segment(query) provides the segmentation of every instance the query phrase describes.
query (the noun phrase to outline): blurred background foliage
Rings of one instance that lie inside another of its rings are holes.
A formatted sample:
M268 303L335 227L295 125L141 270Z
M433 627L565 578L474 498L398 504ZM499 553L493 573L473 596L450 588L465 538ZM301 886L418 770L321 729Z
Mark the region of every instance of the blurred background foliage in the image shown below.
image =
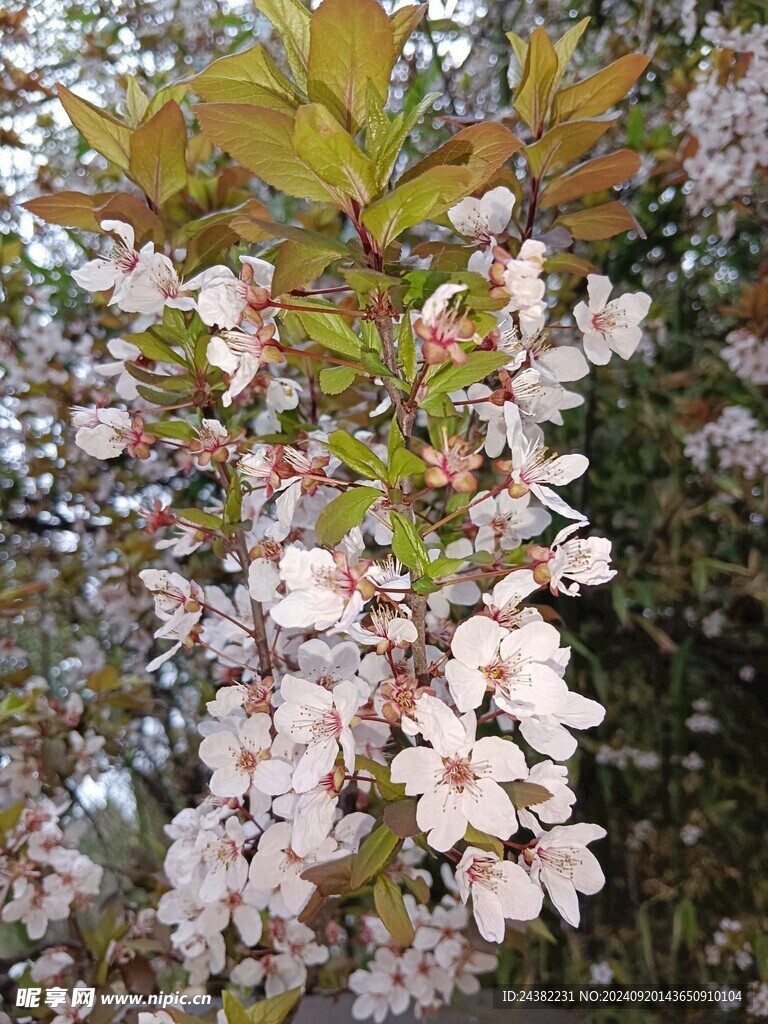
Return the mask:
M762 24L766 10L759 3L553 2L514 0L435 0L398 67L392 105L410 107L432 90L442 95L414 136L410 156L432 147L460 122L511 118L509 29L525 37L539 24L555 36L586 15L593 19L575 59L580 77L635 48L654 58L627 110L630 147L642 155L642 172L623 192L645 233L579 246L617 284L640 286L655 298L643 347L628 364L596 368L586 383L585 405L569 417L564 445L586 452L593 466L580 500L597 532L612 538L618 575L613 584L552 605L574 654L574 674L609 708L605 725L587 738L571 764L582 816L609 828L600 854L608 881L605 892L588 902L579 932L549 921L534 943L512 934L501 962L500 980L578 982L609 968L620 982L682 983L768 980L765 697L767 671L764 467L759 472L688 458L685 440L734 405L765 419L765 380L740 378L721 357L728 333L741 326L766 342L765 177L727 203L693 204L683 161L693 143L683 112L695 82L716 59L700 31L714 10L730 28ZM161 886L162 824L202 793L194 717L213 692L206 663L188 661L158 681L142 671L151 642L147 601L136 575L156 553L139 511L174 494L174 504L195 505L182 461L170 471L154 461L95 464L74 449L66 409L107 394L93 365L110 361L106 343L120 334L121 322L109 308L92 306L71 284L68 270L83 259L76 233L32 223L19 201L65 188L108 192L116 173L82 143L59 109L53 87L58 81L104 106L124 110L131 76L150 93L259 38L270 45L270 26L249 3L223 0L31 1L0 6L0 211L2 548L0 554L0 730L17 730L20 707L32 731L24 765L5 764L13 785L31 792L51 771L71 780L75 826L88 829L87 853L112 867L110 886L133 911L150 904ZM568 277L551 318L570 313L582 285ZM19 954L20 935L2 926L0 959ZM217 158L201 138L197 156L213 175ZM191 555L190 575L205 583L207 563ZM235 186L270 200L263 184L237 181Z

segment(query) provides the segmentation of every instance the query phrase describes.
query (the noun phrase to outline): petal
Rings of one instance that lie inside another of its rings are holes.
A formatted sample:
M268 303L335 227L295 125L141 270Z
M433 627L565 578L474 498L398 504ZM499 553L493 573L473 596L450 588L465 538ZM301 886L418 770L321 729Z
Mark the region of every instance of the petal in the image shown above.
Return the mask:
M551 900L555 908L564 920L574 927L578 927L580 922L580 911L576 891L572 883L557 872L543 865L540 878L546 887Z
M605 365L610 361L611 351L609 343L606 337L603 333L590 328L583 334L583 344L585 353L588 359L595 365Z
M467 667L474 668L492 661L496 657L500 643L506 632L496 621L483 616L474 616L457 627L451 643L451 651L455 659Z
M608 300L612 287L610 279L606 276L590 274L587 279L590 311L594 314L603 310Z
M451 660L446 664L445 673L451 695L459 711L463 713L475 709L482 704L485 694L488 680L484 674L477 669L469 668L461 662L456 660Z
M517 818L514 806L508 795L492 778L480 778L470 792L466 791L462 800L462 809L470 823L476 828L491 835L506 839L517 829Z
M472 887L473 913L481 935L488 941L498 943L503 942L505 933L505 923L500 900L494 893L479 884Z

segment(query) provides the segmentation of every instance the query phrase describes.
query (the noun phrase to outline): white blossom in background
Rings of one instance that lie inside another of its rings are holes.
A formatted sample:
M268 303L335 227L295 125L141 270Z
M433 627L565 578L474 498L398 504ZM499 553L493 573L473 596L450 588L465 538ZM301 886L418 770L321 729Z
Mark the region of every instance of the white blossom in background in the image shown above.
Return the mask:
M587 276L589 303L580 302L574 309L574 317L583 337L584 350L589 360L598 365L607 364L613 351L624 359L628 359L634 352L640 342L642 334L639 324L646 316L651 304L651 297L643 293L627 294L609 301L612 285L608 277L591 274Z

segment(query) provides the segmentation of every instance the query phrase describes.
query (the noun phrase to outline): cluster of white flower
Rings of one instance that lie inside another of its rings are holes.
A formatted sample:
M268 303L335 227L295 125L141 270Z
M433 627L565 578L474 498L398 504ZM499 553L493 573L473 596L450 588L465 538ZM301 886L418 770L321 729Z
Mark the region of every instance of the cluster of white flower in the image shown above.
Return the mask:
M0 916L5 923L22 922L31 940L40 939L46 933L49 923L66 919L73 909L82 907L99 892L103 870L87 856L64 845L64 834L58 823L64 808L43 797L25 806L16 824L8 833L0 860L0 903L5 903Z
M403 952L397 948L376 917L366 919L364 937L369 952L374 953L366 968L354 971L349 980L349 987L356 996L351 1012L354 1020L374 1019L375 1024L380 1024L389 1015L403 1014L413 1001L414 1014L419 1018L450 1002L456 989L466 996L477 994L481 986L476 975L493 971L498 963L496 955L474 949L463 934L469 923L467 910L454 895L447 895L431 910L406 894L405 905L414 928L413 946Z
M739 377L754 385L761 386L768 385L768 340L759 337L751 331L745 328L739 328L729 333L726 339L727 344L723 349L721 354L731 370Z
M719 966L723 964L734 965L744 972L752 966L754 960L752 946L745 938L743 925L740 921L728 918L723 918L720 923L718 930L713 934L711 943L707 945L705 951L707 963L713 966Z
M655 751L644 751L628 746L613 748L603 744L598 750L596 758L597 763L609 765L625 770L631 765L643 771L655 771L660 767L661 759Z
M571 649L560 646L559 633L527 599L540 590L570 597L612 578L610 541L581 535L589 523L557 491L586 473L586 457L548 453L540 423L562 423L562 412L582 401L563 386L586 375L589 363L576 346L553 345L545 328L544 243L528 239L514 259L501 244L515 197L502 187L451 210L453 226L482 247L469 261L508 302L484 339L460 306L466 285L441 285L411 316L423 363L419 399L429 394L430 370L448 361L463 366L467 340L504 355L496 391L481 383L451 394L457 409L467 405L485 429L475 443L456 436L420 448L426 488L476 492L481 447L497 462L505 483L458 509L467 521L463 537L444 546L437 528L409 541L445 564L446 585L430 587L417 624L409 571L391 557L368 558L366 548L390 548L404 510L387 488L365 481L367 514L331 551L318 541L318 521L333 498L361 485L343 476L331 418L317 414L295 443L246 444L217 419L204 419L186 446L198 469L244 485L239 542L224 545L224 568L242 575L229 593L162 568L140 572L161 623L154 637L173 643L147 666L153 672L182 648L204 650L220 689L201 728L200 758L212 770L210 799L175 817L165 871L172 886L157 909L194 984L222 972L244 986L263 985L268 996L306 983L308 968L324 963L344 936L337 926L318 937L309 925L324 896L321 879L349 864L362 844L389 834L396 843L379 873L424 894L432 878L416 866L423 851L383 828L369 811L373 785L401 793L410 818L402 836L416 836L454 865L444 880L453 895L432 911L405 897L415 936L410 949L396 945L377 918L366 918L372 963L352 975L356 1018L402 1012L412 999L420 1013L447 1001L455 988L472 992L476 973L493 968L495 958L473 952L463 935L469 902L485 939L502 942L507 921L532 921L542 909L545 894L569 925L579 924L578 893L595 894L605 881L588 844L606 834L598 824L567 824L575 800L564 764L578 746L574 732L600 724L605 709L564 682ZM248 403L250 386L261 388L268 408L252 422L257 435L280 427L273 415L298 406L303 396L294 381L263 377L262 368L283 358L269 264L244 257L241 277L217 266L184 284L150 245L137 252L127 226L112 222L105 225L122 239L116 256L87 264L77 279L94 290L113 287L112 301L125 309L157 314L166 305L195 310L215 332L207 347L208 363L224 371L223 408ZM631 295L609 301L610 281L591 275L588 300L573 313L588 360L603 365L614 352L627 359L638 345L649 296ZM126 410L76 410L77 442L94 456L147 458L163 433ZM157 510L146 512L153 529L174 526L174 537L157 543L180 558L210 542L223 508L214 502L206 506L212 529ZM344 442L383 467L395 455L366 429ZM524 543L547 528L556 514L570 521L548 545ZM135 353L121 346L106 373L121 380ZM529 766L517 738L547 758ZM495 583L485 594L475 580L487 577ZM533 837L512 840L522 828Z
M721 206L752 192L755 175L768 164L768 26L754 23L746 29L726 28L718 11L708 13L701 35L716 52L707 55L680 116L681 126L697 143L696 150L683 161L691 186L686 199L692 213L697 214L709 206Z
M690 731L696 733L704 733L713 734L718 732L720 728L720 724L719 720L710 714L712 706L710 701L703 699L698 699L693 702L692 707L694 713L685 720L685 724Z
M708 423L698 431L687 436L685 442L685 455L691 459L697 470L704 472L710 468L741 471L747 479L752 480L768 472L768 430L761 429L758 421L748 409L742 406L730 406L725 408L717 419Z

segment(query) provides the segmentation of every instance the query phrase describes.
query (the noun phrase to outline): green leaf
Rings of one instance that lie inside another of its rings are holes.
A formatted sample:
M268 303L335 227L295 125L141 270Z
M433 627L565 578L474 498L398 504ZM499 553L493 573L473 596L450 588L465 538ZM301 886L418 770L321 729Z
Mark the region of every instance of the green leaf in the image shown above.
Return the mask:
M385 800L390 801L401 799L405 796L405 784L396 784L391 782L389 767L364 755L355 755L355 772L365 772L373 777L381 795Z
M406 947L411 945L415 935L413 926L407 912L400 889L389 879L385 875L381 875L377 878L374 890L374 902L377 913L388 932L399 946Z
M351 197L366 206L378 191L374 166L357 145L352 137L325 107L318 103L301 106L296 114L294 134L294 145L299 158L312 169L329 189L340 190L343 197ZM342 201L338 204L345 208L348 204Z
M245 51L218 59L193 79L194 90L207 102L253 103L258 106L291 112L298 106L299 100L294 86L277 67L263 45L259 43Z
M424 301L443 283L465 284L466 289L459 297L464 306L470 309L481 311L501 309L506 299L494 299L489 296L488 279L477 273L468 271L418 270L408 272L404 276L409 286L404 299L407 305L422 308ZM497 318L493 318L494 324Z
M33 703L32 699L25 699L15 693L8 693L0 703L0 721L16 716L27 709Z
M208 530L221 530L223 521L221 517L196 508L184 508L182 509L174 510L177 516L192 524Z
M390 484L395 485L404 478L423 473L426 468L426 463L416 454L405 449L401 449L396 452L389 462L388 471L389 472L388 481Z
M440 557L430 563L428 575L432 581L453 575L464 563L465 559L460 558Z
M255 7L264 14L281 34L288 64L298 86L305 91L307 85L307 72L309 60L310 40L310 11L298 0L254 0Z
M615 122L615 120L581 120L559 125L547 132L535 143L525 148L524 155L535 177L540 178L549 173L576 160L593 147L597 142Z
M229 485L225 502L223 520L226 525L233 525L241 522L242 508L242 499L243 495L242 488L238 474L234 473Z
M223 1005L225 1017L228 1024L250 1024L250 1018L247 1011L233 995L227 991L223 991Z
M393 171L399 154L408 135L423 115L439 97L440 93L429 93L410 113L401 112L391 122L374 90L370 89L367 98L367 118L366 149L375 166L376 182L380 190L385 188Z
M187 186L186 145L186 127L181 109L175 101L169 101L147 122L134 133L131 139L129 169L131 176L156 208Z
M547 117L559 67L558 57L545 29L540 27L533 32L527 51L521 80L513 102L514 108L535 135L540 134Z
M339 367L327 368L322 369L319 374L319 380L321 391L327 395L336 395L342 393L348 389L353 383L359 372L352 367L338 366Z
M383 103L387 96L391 71L395 58L395 45L393 31L386 13L376 0L324 0L311 19L307 92L311 100L325 105L353 136L359 131L365 120L367 90L372 88Z
M558 123L579 118L598 117L623 98L644 71L651 60L650 56L642 54L627 54L592 76L560 92L555 98L553 106L553 120Z
M295 197L327 202L332 198L312 170L298 158L293 144L294 118L285 112L249 104L211 103L196 106L195 110L204 133L210 140L273 188Z
M353 865L350 886L352 890L358 889L375 875L379 874L394 857L401 846L401 838L393 832L385 825L381 825L372 832L361 845Z
M465 364L460 366L447 363L428 384L430 396L452 392L467 387L471 384L480 381L509 362L509 357L507 353L496 351L475 351L469 353Z
M315 524L315 532L320 543L328 547L332 547L339 543L348 532L362 522L368 509L382 496L382 492L374 488L362 486L348 489L336 497L322 510Z
M272 293L277 296L302 288L322 275L330 264L339 258L339 254L334 247L320 248L314 245L309 246L301 242L286 240L280 245L274 260L275 269L272 284Z
M5 834L14 829L25 808L25 802L23 800L15 804L9 806L0 811L0 834ZM25 706L31 704L31 699L25 703Z
M303 993L303 987L297 987L260 1001L249 1007L247 1011L250 1024L282 1024L300 1000Z
M416 525L401 513L391 512L390 517L393 528L392 551L396 558L404 565L413 570L422 576L429 575L430 558Z
M387 470L384 464L367 445L342 430L337 430L329 435L327 445L331 453L337 457L359 475L369 479L377 479L386 480Z
M190 423L179 420L166 420L161 422L153 423L150 432L157 437L188 441L196 435Z
M366 295L372 292L381 293L388 291L391 286L399 283L399 278L366 268L340 268L340 274L358 294Z
M295 318L310 340L344 356L359 357L361 350L361 344L359 339L341 316L322 312L321 309L317 312L305 312L291 313L286 320L290 322Z
M145 358L155 362L185 364L182 356L175 352L172 347L149 331L135 335L131 335L131 343L137 347Z
M394 415L390 423L387 447L387 458L390 465L394 456L397 452L406 448L405 439L396 417Z
M411 877L408 875L402 875L402 881L405 886L418 901L422 903L427 903L430 898L430 890L428 885L422 877Z
M471 190L471 176L467 169L455 167L432 167L418 177L398 185L393 191L367 208L362 215L363 223L380 245L383 250L405 230L431 217L442 213Z
M58 97L72 123L93 149L127 173L129 165L131 131L128 127L87 101L78 96L62 85L57 83L56 88Z
M415 379L417 364L416 346L411 317L407 312L402 318L398 331L397 340L397 348L398 360L404 371L407 379L411 382Z
M504 847L500 840L481 831L468 824L464 839L469 845L473 846L496 853L500 859L504 859Z

